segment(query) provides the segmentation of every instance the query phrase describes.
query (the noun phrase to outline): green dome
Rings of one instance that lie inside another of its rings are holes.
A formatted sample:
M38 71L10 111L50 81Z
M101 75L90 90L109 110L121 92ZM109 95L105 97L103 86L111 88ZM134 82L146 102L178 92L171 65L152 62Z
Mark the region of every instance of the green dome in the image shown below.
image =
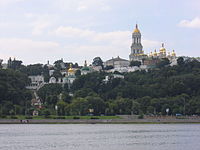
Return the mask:
M88 67L84 67L80 70L85 71L90 71L90 68Z

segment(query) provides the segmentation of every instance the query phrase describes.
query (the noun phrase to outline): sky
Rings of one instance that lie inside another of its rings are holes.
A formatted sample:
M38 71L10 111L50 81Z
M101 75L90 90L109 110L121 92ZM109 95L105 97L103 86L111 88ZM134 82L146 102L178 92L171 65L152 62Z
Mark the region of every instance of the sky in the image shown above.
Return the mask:
M196 57L200 56L200 0L0 0L0 57L6 64L8 57L15 58L18 60L22 60L24 64L46 63L49 60L51 64L55 61L62 58L66 62L76 62L82 65L86 59L90 64L93 58L97 56L101 57L103 61L119 56L125 59L129 59L132 32L135 27L136 22L142 34L142 41L144 52L149 53L161 47L161 43L165 43L167 51L175 50L178 56L189 56Z

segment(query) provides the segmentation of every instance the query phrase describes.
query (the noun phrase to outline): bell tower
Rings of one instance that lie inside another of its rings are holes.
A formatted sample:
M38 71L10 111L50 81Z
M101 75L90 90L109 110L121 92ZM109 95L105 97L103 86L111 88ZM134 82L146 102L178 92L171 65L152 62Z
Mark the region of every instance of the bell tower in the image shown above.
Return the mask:
M129 55L130 61L135 60L137 60L141 57L138 57L144 54L143 51L143 47L141 43L141 34L139 28L138 30L138 26L136 23L136 26L132 34L132 41L131 50L131 54Z

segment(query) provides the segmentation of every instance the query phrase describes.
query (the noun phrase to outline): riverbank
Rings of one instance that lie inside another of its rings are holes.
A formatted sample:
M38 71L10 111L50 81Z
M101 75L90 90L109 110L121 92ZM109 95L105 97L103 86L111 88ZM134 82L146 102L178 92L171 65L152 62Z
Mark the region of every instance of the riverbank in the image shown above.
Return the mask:
M147 118L145 119L41 119L37 120L31 119L19 120L21 119L0 119L0 124L169 124L194 123L200 124L200 118L190 119L186 119L168 118Z

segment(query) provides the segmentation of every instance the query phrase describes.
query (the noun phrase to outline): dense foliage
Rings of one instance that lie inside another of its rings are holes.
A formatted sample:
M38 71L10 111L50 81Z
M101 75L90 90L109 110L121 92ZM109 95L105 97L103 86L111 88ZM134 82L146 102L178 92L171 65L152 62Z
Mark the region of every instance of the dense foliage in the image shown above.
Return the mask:
M5 115L21 114L25 114L25 107L31 106L30 105L30 101L32 97L31 93L24 87L30 82L27 76L23 74L18 71L10 70L9 69L7 70L0 69L0 115L4 114Z
M37 92L43 103L43 107L39 113L46 116L51 114L56 115L99 115L103 114L105 115L128 114L154 114L159 115L161 114L166 115L166 109L169 108L169 115L174 115L180 113L180 114L191 115L195 114L200 115L200 62L194 60L190 61L186 61L182 58L177 59L178 65L170 66L168 60L163 60L158 64L157 68L146 71L139 71L121 74L125 78L116 78L110 73L102 72L104 71L90 73L86 75L81 75L77 73L77 77L72 86L56 84L48 84L44 86ZM47 74L49 69L39 64L24 67L22 66L17 70L0 70L0 113L8 115L17 114L25 114L26 110L31 108L30 102L31 94L25 88L29 81L26 75L32 75L36 73L38 74L42 72ZM59 61L55 63L58 69L59 67ZM107 75L109 80L105 80Z
M185 63L181 57L178 61L178 65L174 66L163 67L147 71L140 71L129 73L124 74L125 79L116 78L110 80L106 83L102 82L102 80L106 75L102 73L95 73L84 76L79 77L74 83L73 87L73 91L79 91L79 93L88 93L83 91L87 89L95 93L104 100L105 103L113 106L114 113L129 114L132 112L137 114L140 113L160 113L165 114L166 107L170 109L170 114L182 113L183 114L199 114L200 112L200 62L195 60L191 61L185 61ZM125 104L122 105L119 105L118 100ZM112 109L109 105L107 109ZM81 96L85 94L79 94ZM166 61L164 64L167 65ZM127 106L123 108L124 105Z
M169 114L174 115L178 113L189 115L196 114L200 114L200 62L195 60L191 61L184 61L181 57L178 60L178 65L174 66L169 66L167 61L163 60L158 68L147 71L138 71L124 74L125 79L109 77L109 81L105 82L105 76L112 76L111 74L103 72L96 72L80 76L75 80L70 90L68 89L62 90L63 98L58 98L59 92L55 94L56 89L61 89L57 87L54 92L47 92L48 97L58 97L53 104L58 105L58 113L61 115L85 115L91 113L89 110L93 109L94 110L93 114L98 115L103 114L107 115L122 114L166 114L166 108L169 108ZM47 105L52 105L47 98L44 98ZM73 96L69 96L69 92L73 92ZM52 87L48 87L50 91Z

